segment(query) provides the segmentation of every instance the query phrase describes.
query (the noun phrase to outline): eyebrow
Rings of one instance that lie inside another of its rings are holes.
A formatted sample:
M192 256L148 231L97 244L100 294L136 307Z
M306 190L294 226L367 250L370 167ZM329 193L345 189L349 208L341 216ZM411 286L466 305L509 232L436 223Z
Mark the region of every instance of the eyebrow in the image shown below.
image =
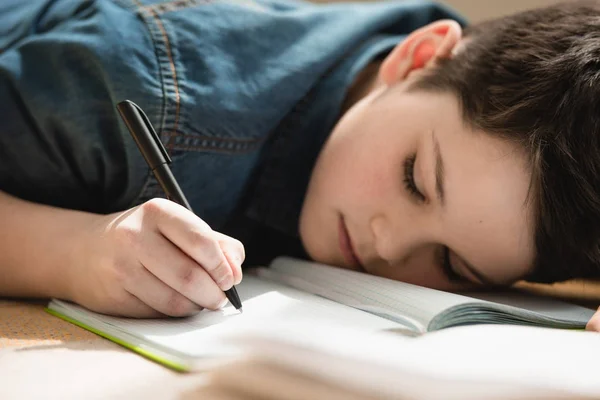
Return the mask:
M435 158L435 182L436 194L442 205L442 208L445 204L445 199L444 176L444 164L439 143L435 134L435 131L432 131L432 135L434 148Z

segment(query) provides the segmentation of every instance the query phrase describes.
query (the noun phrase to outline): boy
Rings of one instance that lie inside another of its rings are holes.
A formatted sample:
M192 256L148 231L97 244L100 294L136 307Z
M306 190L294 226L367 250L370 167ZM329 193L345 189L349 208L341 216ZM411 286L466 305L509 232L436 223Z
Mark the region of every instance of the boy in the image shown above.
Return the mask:
M599 259L600 199L597 191L600 160L597 77L600 41L596 36L600 6L594 2L559 5L478 25L462 32L461 19L446 8L425 2L317 6L288 0L238 1L40 1L23 3L16 0L0 6L2 129L0 152L1 271L0 292L6 295L61 297L101 312L138 317L188 314L224 304L223 291L241 281L241 263L257 264L283 253L436 288L454 290L476 286L507 285L519 279L546 281L598 276ZM173 158L173 170L197 215L158 196L163 195L113 107L126 97L139 104L149 116Z

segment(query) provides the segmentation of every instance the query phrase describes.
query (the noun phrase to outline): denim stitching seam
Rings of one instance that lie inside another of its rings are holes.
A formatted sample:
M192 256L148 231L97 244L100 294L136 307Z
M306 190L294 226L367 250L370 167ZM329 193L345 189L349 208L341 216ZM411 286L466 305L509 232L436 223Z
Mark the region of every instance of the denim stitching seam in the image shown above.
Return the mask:
M157 16L168 12L175 11L192 7L206 4L211 3L215 0L173 0L171 1L153 5L143 6L140 8L150 10Z
M167 148L170 148L174 140L180 120L181 98L176 66L174 61L173 54L169 38L163 23L159 17L152 9L145 6L138 0L132 0L138 5L138 13L142 18L149 30L153 41L163 83L163 88L165 95L163 111L163 124L164 130L160 133L165 137ZM170 111L169 102L174 102L174 116Z
M265 138L250 139L246 140L242 139L200 136L185 133L180 131L185 123L182 117L181 91L172 49L168 34L162 21L160 15L170 11L175 11L199 5L211 3L215 0L174 0L170 2L147 6L142 4L139 0L132 0L137 6L137 12L142 18L151 33L152 39L155 45L156 55L160 66L165 96L163 103L164 114L162 124L164 128L161 133L165 137L167 149L171 152L175 150L201 151L206 150L233 152L245 152L250 151L264 141ZM175 113L174 117L170 115L167 103L170 98L175 104Z

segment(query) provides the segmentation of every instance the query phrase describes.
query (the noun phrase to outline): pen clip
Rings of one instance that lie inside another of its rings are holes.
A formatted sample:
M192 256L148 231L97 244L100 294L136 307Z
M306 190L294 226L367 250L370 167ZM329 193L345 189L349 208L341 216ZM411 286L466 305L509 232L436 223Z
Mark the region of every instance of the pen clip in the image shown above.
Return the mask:
M137 113L150 135L152 140L156 145L161 154L169 165L172 161L166 149L162 143L157 133L153 127L149 119L142 109L135 103L129 100L125 100L118 103L117 107L121 113L121 115L128 124L128 127L133 135L136 130L135 128L130 126L129 124L133 123L131 114L126 111L128 109L135 114Z
M172 161L158 134L157 133L150 122L149 119L142 109L136 104L133 102L128 100L131 104L131 105L135 107L140 114L144 122L156 143L161 152L165 158L168 164L172 163Z

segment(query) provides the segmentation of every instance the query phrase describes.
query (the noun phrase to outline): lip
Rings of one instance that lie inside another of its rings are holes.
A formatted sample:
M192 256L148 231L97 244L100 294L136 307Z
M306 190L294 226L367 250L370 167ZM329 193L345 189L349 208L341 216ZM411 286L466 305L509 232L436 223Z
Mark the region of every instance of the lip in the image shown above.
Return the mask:
M343 216L340 215L338 227L339 246L342 254L345 260L354 268L363 271L364 269L361 262L356 253L347 229Z

